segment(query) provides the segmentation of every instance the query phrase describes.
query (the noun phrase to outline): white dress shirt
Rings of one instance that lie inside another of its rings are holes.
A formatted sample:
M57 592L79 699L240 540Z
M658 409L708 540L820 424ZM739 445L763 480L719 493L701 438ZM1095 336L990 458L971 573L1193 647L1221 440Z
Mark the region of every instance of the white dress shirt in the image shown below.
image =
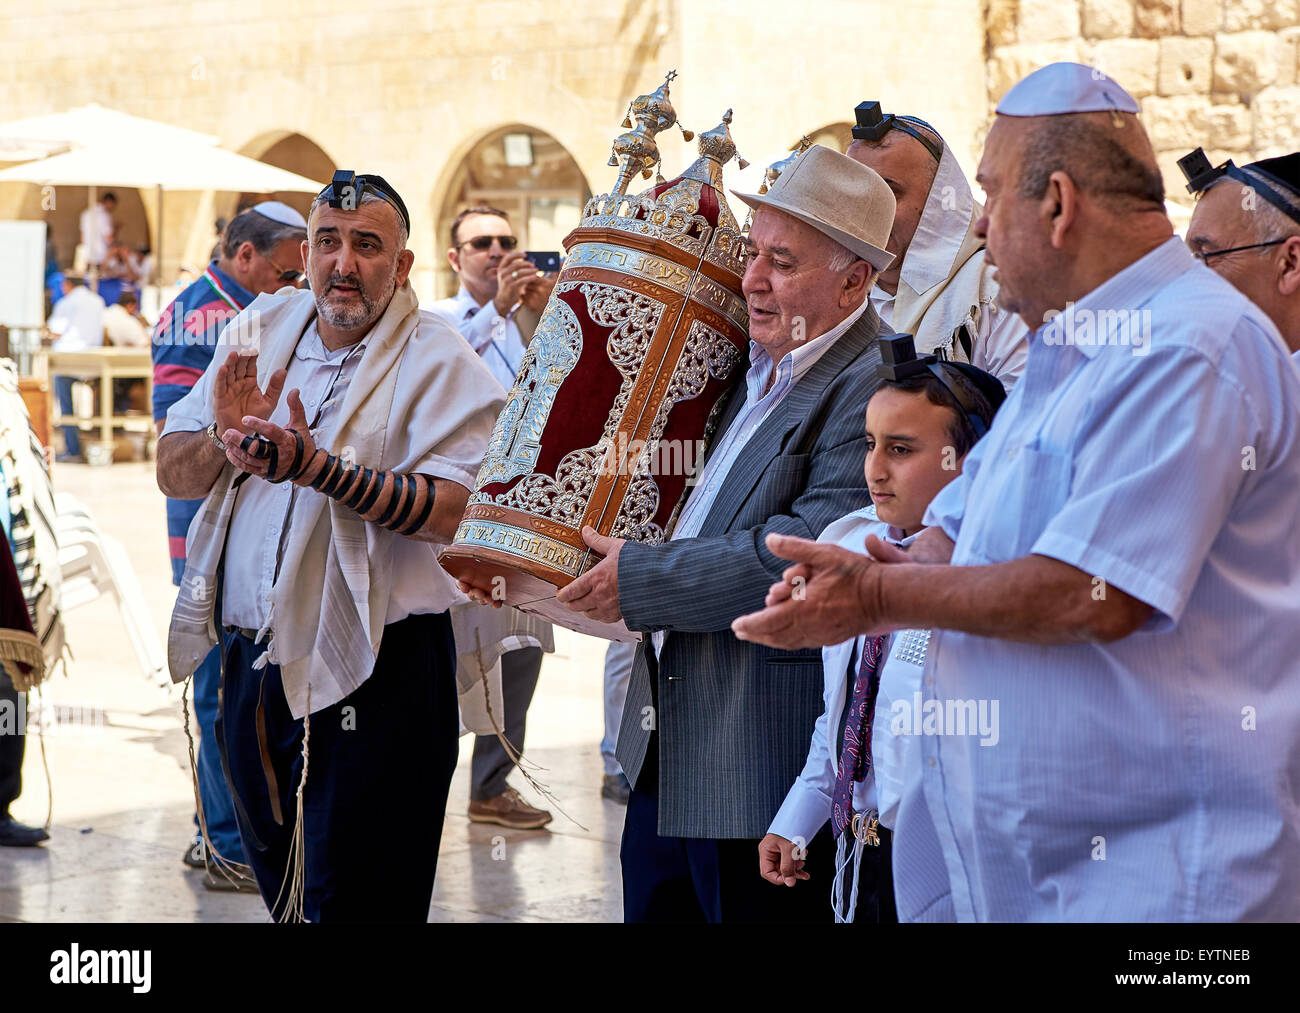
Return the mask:
M1000 702L1000 735L992 749L970 735L921 736L923 794L960 920L1300 921L1300 538L1296 490L1300 488L1300 380L1276 329L1262 312L1173 238L1114 276L1033 335L1025 374L955 480L937 494L925 517L955 541L952 565L995 564L1035 554L1060 560L1153 607L1145 627L1114 643L1030 644L941 630L931 640L923 692L926 700L985 699ZM1063 334L1097 335L1085 321L1121 311L1148 312L1140 343L1065 342Z
M85 249L87 263L94 265L101 264L107 255L109 238L113 235L112 219L106 208L100 202L82 211L79 220L81 243Z
M830 817L842 743L841 730L867 636L861 636L822 649L825 708L814 726L806 763L768 830L796 843L807 844ZM872 765L863 780L853 785L853 809L860 814L879 809L881 823L892 828L892 814L897 808L897 785L905 778L899 766L905 762L902 745L889 742L889 720L892 700L912 696L907 674L900 665L889 665L894 645L916 631L903 631L890 635L882 651L880 678L872 736ZM864 551L864 539L871 534L901 546L909 545L915 536L904 537L901 531L879 520L874 506L868 506L830 523L818 539L819 543L836 545L859 553Z
M268 615L278 553L292 499L323 494L291 483L272 484L251 476L239 489L228 531L223 583L221 623L261 631ZM287 392L297 388L309 422L320 412L319 421L312 431L318 446L338 454L341 448L330 445L338 412L365 347L365 339L356 346L330 351L322 344L313 321L301 339L289 364L281 398L269 421L284 427L288 421ZM395 554L391 596L385 622L386 626L413 614L436 613L465 600L438 562L435 544L408 539L401 552ZM213 421L212 390L219 363L216 358L189 393L169 409L164 434L203 430ZM476 473L440 457L431 457L411 470L473 488ZM420 384L420 378L408 372L399 374L399 400L403 384Z
M505 390L509 391L514 386L525 349L521 335L513 316L506 318L501 317L491 300L480 306L463 285L456 296L435 302L431 307L432 311L446 316L466 339Z
M750 340L750 365L746 375L747 390L745 404L725 432L717 435L718 442L679 515L669 540L697 536L733 464L757 429L794 386L836 341L853 326L868 307L869 299L865 301L841 322L823 334L798 345L775 365L762 345ZM655 631L651 637L657 655L662 652L666 631ZM771 388L766 390L769 378L773 376Z
M51 347L53 351L77 351L103 346L105 305L102 298L83 285L77 285L54 305L47 327L56 337Z
M118 303L105 309L103 317L103 328L107 339L112 345L122 347L145 347L150 345L150 334L147 328Z

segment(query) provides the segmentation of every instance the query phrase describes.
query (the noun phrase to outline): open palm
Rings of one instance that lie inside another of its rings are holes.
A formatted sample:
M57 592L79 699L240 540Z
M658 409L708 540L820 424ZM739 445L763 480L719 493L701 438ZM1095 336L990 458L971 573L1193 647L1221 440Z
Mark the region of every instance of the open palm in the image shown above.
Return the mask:
M233 350L219 369L214 383L214 416L219 434L229 429L244 431L242 420L247 415L268 421L278 402L287 372L282 369L272 374L264 391L257 385L257 354L242 355Z

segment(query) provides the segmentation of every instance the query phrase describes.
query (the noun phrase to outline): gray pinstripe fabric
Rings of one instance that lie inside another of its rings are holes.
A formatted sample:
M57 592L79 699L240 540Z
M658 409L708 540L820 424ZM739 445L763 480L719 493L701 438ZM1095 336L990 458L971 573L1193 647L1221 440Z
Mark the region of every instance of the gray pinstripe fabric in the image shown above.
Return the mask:
M736 640L729 628L733 619L762 607L766 591L788 564L769 553L763 540L770 531L815 539L830 522L870 502L863 479L865 403L877 387L879 317L870 307L787 394L752 436L731 469L698 536L654 546L628 541L619 555L620 604L628 628L641 631L670 630L657 664L647 640L638 645L616 751L620 763L634 785L646 760L652 703L657 696L659 831L662 836L721 838L761 838L803 765L812 729L824 703L820 650L782 651ZM718 432L734 420L746 396L743 381L732 394Z

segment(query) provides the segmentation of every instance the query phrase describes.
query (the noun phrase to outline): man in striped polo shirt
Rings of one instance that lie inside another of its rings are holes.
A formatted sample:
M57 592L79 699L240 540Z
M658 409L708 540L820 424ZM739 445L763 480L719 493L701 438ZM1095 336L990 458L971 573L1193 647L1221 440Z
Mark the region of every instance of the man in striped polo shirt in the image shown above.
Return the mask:
M306 223L300 213L280 202L266 201L238 215L228 224L215 258L197 281L186 288L161 314L153 336L153 410L156 426L161 435L169 408L188 393L209 364L217 338L226 323L257 296L298 282L302 275L302 244L306 238ZM212 726L216 717L220 664L216 648L194 674L194 708L201 735L197 760L199 789L210 844L225 859L246 866L230 795L223 775ZM186 534L203 500L166 499L169 546L174 584L179 586L186 562ZM251 876L243 883L209 873L204 882L211 889L242 889L257 892ZM206 867L202 834L197 832L183 859L194 868Z

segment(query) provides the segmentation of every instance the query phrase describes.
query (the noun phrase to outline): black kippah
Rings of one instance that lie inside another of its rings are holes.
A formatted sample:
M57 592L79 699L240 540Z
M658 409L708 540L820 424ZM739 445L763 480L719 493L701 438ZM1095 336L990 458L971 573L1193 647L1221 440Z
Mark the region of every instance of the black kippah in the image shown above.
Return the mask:
M948 361L943 366L956 370L972 383L987 400L995 413L1007 397L1005 387L997 377L968 363Z
M1265 159L1250 163L1243 168L1263 173L1279 186L1289 192L1291 196L1300 199L1300 151L1292 154Z

